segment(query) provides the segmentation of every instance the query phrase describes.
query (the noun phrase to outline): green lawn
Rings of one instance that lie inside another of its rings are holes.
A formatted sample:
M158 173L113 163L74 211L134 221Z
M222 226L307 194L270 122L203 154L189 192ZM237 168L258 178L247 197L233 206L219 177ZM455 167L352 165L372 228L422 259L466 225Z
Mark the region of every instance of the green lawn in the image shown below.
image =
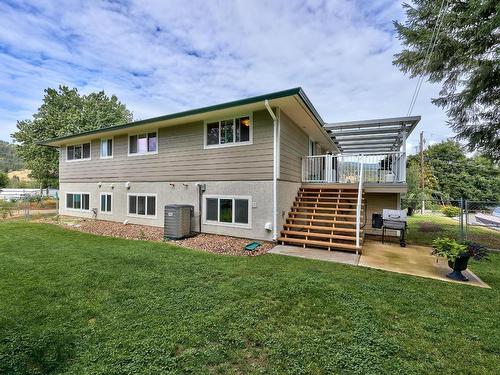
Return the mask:
M454 219L433 214L427 215L415 215L408 217L408 228L407 237L408 243L423 245L431 245L433 240L438 237L448 237L460 240L459 222ZM496 231L485 227L469 225L467 231L467 240L474 241L480 243L490 248L496 249L500 249L500 231ZM436 225L433 231L428 229L431 225Z
M10 221L0 223L0 374L42 374L57 373L72 374L177 373L181 374L230 373L302 374L306 373L491 374L500 369L499 315L500 255L493 255L490 262L472 264L473 270L494 289L484 289L351 266L272 255L256 257L231 257L193 251L159 243L99 237L45 224L31 224Z

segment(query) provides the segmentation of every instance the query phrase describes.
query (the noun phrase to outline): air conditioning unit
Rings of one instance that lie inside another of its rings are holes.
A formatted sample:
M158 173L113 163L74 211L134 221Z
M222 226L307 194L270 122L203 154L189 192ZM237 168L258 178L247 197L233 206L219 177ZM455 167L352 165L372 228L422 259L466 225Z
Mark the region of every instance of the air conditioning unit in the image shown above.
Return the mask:
M191 222L194 215L194 206L190 205L176 204L165 205L164 212L164 239L181 239L185 237L190 235L191 231Z

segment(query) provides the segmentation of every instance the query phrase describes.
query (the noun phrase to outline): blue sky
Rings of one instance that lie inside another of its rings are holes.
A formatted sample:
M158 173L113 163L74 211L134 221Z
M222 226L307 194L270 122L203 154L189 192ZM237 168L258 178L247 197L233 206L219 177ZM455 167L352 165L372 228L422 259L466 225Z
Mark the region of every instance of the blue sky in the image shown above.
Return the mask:
M275 0L271 1L167 1L10 1L0 0L0 139L9 141L17 121L31 117L41 103L44 89L62 84L77 88L83 93L102 90L115 95L133 111L135 120L299 86L303 87L324 119L331 122L405 115L416 83L392 66L393 54L401 50L400 42L395 38L392 21L404 19L401 2L388 0L356 1ZM439 87L424 83L413 113L423 115L419 130L425 130L427 140L436 141L452 135L445 123L446 117L443 111L431 104L430 99L438 94ZM418 144L416 131L409 140L410 152Z

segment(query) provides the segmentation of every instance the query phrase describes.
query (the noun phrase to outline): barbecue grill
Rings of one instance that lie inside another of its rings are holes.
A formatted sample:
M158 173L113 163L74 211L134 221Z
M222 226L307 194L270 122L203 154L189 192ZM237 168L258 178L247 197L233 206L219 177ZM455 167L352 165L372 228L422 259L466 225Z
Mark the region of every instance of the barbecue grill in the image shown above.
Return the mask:
M383 209L383 213L382 217L383 219L382 234L382 244L384 241L385 233L386 229L395 230L400 230L400 246L405 248L406 244L405 239L405 234L407 227L407 216L406 211L402 210Z

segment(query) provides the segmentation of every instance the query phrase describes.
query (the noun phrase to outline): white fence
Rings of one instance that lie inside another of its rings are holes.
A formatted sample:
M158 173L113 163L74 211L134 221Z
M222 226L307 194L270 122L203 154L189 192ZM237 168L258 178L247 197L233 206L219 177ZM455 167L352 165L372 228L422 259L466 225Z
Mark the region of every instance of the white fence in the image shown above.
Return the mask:
M406 183L406 154L403 152L391 152L389 153L377 153L354 155L345 154L335 155L327 155L307 156L302 159L302 181L309 183L358 183L359 181L361 164L363 164L363 183Z

